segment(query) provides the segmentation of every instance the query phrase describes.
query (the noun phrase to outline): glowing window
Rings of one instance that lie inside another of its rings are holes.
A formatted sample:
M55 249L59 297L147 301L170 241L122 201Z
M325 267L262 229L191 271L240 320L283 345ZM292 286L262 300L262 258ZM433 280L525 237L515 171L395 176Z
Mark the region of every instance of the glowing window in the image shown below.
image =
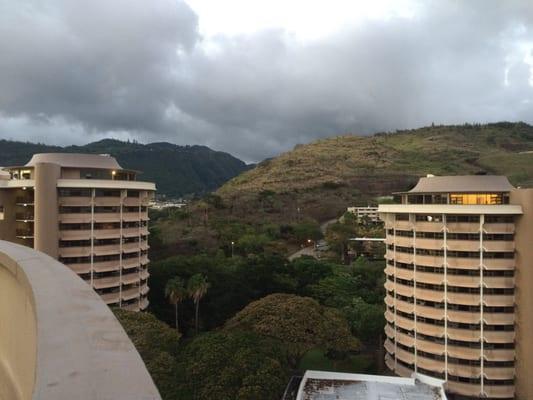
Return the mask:
M4 220L4 206L0 205L0 220Z
M466 194L459 194L450 194L450 204L475 205L495 205L503 203L503 194L488 193Z

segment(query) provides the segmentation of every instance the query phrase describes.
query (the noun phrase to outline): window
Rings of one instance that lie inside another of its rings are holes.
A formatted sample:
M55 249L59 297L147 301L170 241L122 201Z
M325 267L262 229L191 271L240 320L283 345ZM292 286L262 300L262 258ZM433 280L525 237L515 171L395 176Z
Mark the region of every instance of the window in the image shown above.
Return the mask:
M3 221L5 217L4 216L4 206L0 205L0 222L2 219Z
M455 194L450 194L450 204L476 205L489 205L504 204L508 199L503 197L505 196L501 193L484 193L470 194L459 193Z

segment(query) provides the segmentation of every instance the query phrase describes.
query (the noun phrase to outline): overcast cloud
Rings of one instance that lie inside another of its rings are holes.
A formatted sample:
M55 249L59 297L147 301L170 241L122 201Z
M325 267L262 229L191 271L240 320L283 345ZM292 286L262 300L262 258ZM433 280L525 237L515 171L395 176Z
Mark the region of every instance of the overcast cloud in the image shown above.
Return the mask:
M367 133L423 126L433 123L487 122L502 120L533 122L533 4L529 1L436 1L414 2L416 14L363 19L311 40L303 40L289 30L279 27L238 34L202 35L199 28L201 17L185 2L166 0L93 0L89 1L55 0L0 0L0 138L38 141L54 144L85 143L105 137L138 140L142 142L167 141L179 144L205 144L215 149L227 151L247 161L257 161L320 137L346 133Z

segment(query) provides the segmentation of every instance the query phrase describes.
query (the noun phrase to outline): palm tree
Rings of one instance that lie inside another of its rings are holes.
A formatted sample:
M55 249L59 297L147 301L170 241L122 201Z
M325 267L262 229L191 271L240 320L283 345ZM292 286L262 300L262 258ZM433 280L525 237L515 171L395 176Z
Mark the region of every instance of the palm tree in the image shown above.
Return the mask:
M169 302L175 306L175 321L176 329L179 330L178 313L178 306L184 299L188 297L188 292L185 287L184 281L180 277L175 277L168 281L165 287L165 295L169 300Z
M195 328L197 334L198 332L199 305L200 300L205 296L210 285L207 281L207 279L204 275L200 274L194 274L189 280L187 285L187 289L190 296L193 300L195 305Z

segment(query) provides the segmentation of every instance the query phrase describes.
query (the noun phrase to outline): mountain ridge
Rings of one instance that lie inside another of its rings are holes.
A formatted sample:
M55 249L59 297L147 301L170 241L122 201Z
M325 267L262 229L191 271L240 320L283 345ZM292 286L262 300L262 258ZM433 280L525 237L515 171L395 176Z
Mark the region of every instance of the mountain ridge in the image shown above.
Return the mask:
M247 164L228 153L213 150L206 146L198 145L191 145L181 146L166 142L157 142L146 144L135 142L127 142L108 138L82 145L60 146L0 139L0 165L4 166L17 165L22 165L29 161L32 155L36 153L55 153L59 152L76 153L107 154L114 156L122 167L129 169L142 171L141 180L154 181L157 186L159 194L174 198L196 194L204 194L216 189L229 179L250 168Z

